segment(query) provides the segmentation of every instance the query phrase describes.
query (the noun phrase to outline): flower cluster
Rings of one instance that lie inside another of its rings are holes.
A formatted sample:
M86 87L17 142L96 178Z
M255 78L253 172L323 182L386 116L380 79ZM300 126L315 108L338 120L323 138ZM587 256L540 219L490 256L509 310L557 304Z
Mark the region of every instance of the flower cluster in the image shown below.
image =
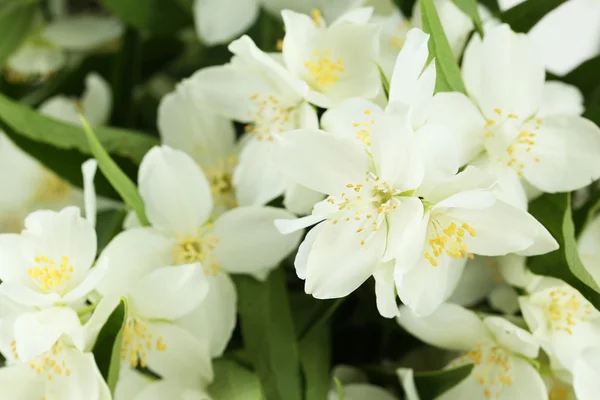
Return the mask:
M597 399L600 370L600 217L596 217L600 163L600 130L597 117L599 81L592 91L575 85L576 78L549 79L538 36L511 25L510 15L475 3L459 7L451 0L420 0L408 19L391 0L351 1L197 0L133 15L117 2L106 1L108 10L123 20L97 14L73 15L64 1L49 1L47 11L30 4L6 6L6 12L30 13L32 25L5 63L6 81L37 85L70 68L85 76L85 90L79 100L59 94L48 82L21 100L38 108L35 112L0 95L0 236L0 351L5 361L0 370L0 398L34 400L267 399L521 399L536 400ZM143 85L122 88L147 72L137 50L158 43L168 26L155 27L162 12L186 50ZM110 84L108 74L84 69L88 52L111 59L119 52ZM227 44L228 60L179 69L199 53L223 50ZM354 349L348 342L365 341L364 329L377 351ZM195 29L185 25L185 8L195 20ZM154 130L157 138L126 129ZM259 46L250 26L261 26Z

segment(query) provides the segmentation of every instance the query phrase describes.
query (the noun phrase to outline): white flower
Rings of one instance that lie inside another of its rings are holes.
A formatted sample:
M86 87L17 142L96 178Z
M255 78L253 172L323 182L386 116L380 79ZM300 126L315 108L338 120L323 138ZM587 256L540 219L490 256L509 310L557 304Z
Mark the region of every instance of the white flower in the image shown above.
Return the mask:
M126 297L128 304L128 315L122 338L121 357L123 368L146 367L163 376L172 376L186 374L191 382L198 380L209 383L212 379L212 370L209 338L207 334L202 337L195 336L179 324L179 320L197 308L207 296L209 286L201 265L197 263L174 266L166 266L152 270L147 265L131 263L137 260L133 257L119 257L117 251L121 250L118 238L109 245L101 258L115 258L118 262L98 287L98 292L104 296L86 325L91 337L95 336L119 302L119 296Z
M292 0L194 0L194 15L196 30L201 40L209 45L224 44L237 37L248 29L257 20L261 6L277 17L283 9L291 9L301 12L308 12L314 10L321 10L327 15L338 15L348 7L348 0L305 0L301 2Z
M371 16L372 8L363 8L353 10L341 16L328 27L321 17L317 16L313 21L309 16L286 10L282 12L286 32L283 42L282 54L285 65L292 75L306 82L310 88L305 99L319 107L328 108L342 100L354 97L373 98L380 92L381 83L376 63L379 53L379 27L366 23Z
M573 372L573 388L577 400L592 400L596 399L600 388L600 347L596 344L583 350L579 357L574 361Z
M420 318L407 307L402 307L397 320L402 327L421 340L434 346L463 353L463 355L450 363L447 367L452 368L468 364L475 364L471 374L463 381L439 397L440 400L487 399L512 400L518 398L532 400L548 398L544 382L536 369L528 360L537 357L539 348L531 334L502 318L493 316L480 319L475 313L453 304L443 304L432 314L426 317Z
M200 337L209 337L212 355L219 356L225 348L235 325L236 303L236 291L227 273L247 273L261 279L296 247L300 238L299 233L291 236L281 235L274 226L273 221L280 218L289 219L294 217L284 210L268 207L241 207L225 212L214 221L210 221L213 205L209 183L197 164L185 153L165 146L153 148L145 157L140 167L138 182L140 193L145 203L147 216L153 227L139 227L123 231L110 243L101 256L110 258L111 264L105 280L99 287L100 292L105 293L126 290L136 277L165 266L187 264L199 262L208 278L210 287L206 300L198 307L180 321L182 326Z
M0 292L17 303L27 306L43 307L59 304L68 304L81 299L95 288L106 272L108 259L98 263L92 268L96 254L97 244L96 233L91 222L81 217L79 208L68 207L59 212L47 211L37 211L29 215L25 221L25 229L20 235L12 234L0 234Z
M190 124L186 131L193 130L195 139L185 139L186 144L193 140L196 144L191 151L195 157L197 145L202 146L203 159L199 160L203 164L209 161L207 153L214 153L210 161L220 155L225 173L234 169L231 181L235 190L235 200L241 205L263 205L285 192L285 204L295 212L306 213L320 199L320 195L288 183L273 164L270 157L273 138L281 133L298 128L316 128L318 124L316 112L303 98L308 89L305 83L292 77L275 59L258 49L249 37L245 36L231 44L229 48L235 55L231 63L224 66L206 68L198 72L178 90L176 97L164 101L160 120L163 138L171 137L168 142L175 141L181 143L183 139L173 139L182 120L173 109L174 105L186 103L188 108L212 108L219 114L231 119L248 124L246 128L248 134L242 141L243 145L236 163L229 158L233 152L234 133L225 123L210 115L205 118L212 118L214 128L220 127L223 131L209 133L197 122ZM219 166L204 166L212 179L211 169ZM175 125L174 118L180 119L179 125ZM223 136L213 140L219 132ZM192 105L193 98L198 102Z
M542 347L555 362L553 368L572 372L575 359L585 352L586 347L597 345L600 338L600 313L575 289L563 282L553 278L544 278L532 293L520 298L521 309L524 317L534 336L539 342Z
M81 324L75 311L66 307L56 307L37 311L26 311L17 315L7 316L2 319L2 328L0 332L0 349L7 361L7 366L0 370L0 381L3 387L3 396L13 399L36 400L40 398L74 400L85 398L95 400L110 400L110 392L98 369L91 353L83 352L86 345Z
M338 365L334 369L332 374L342 386L343 390L343 398L349 400L360 400L364 399L379 400L393 400L397 399L385 389L368 383L367 377L359 370L350 366ZM331 387L327 399L330 400L338 400L339 396L336 382L332 378Z
M476 34L465 51L463 66L463 76L467 90L476 105L460 93L444 93L436 95L429 116L429 121L444 124L454 130L454 134L459 143L460 163L464 164L479 156L474 164L492 170L498 177L500 186L505 193L503 198L516 205L526 207L525 193L520 181L531 185L539 192L559 192L575 190L588 184L600 176L600 159L596 156L600 151L600 129L590 121L579 116L583 111L581 95L576 88L559 82L544 83L545 70L535 48L526 35L513 33L506 24L488 30L483 41Z

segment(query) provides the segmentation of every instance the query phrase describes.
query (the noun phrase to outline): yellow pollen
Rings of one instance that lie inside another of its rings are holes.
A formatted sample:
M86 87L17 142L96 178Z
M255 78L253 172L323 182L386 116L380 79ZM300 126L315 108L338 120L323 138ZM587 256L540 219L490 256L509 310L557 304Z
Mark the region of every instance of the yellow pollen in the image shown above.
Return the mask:
M206 275L215 275L219 272L220 264L214 258L213 251L218 244L220 240L216 237L209 234L212 226L209 224L204 227L197 230L196 235L177 235L177 242L173 248L173 254L174 264L178 265L187 264L198 262L203 266Z
M248 116L253 122L245 126L244 130L260 141L274 141L273 134L284 132L291 129L295 118L295 107L291 107L282 103L281 99L273 95L256 93L249 97L253 104L252 110L248 112Z
M152 351L154 350L163 352L167 350L167 347L164 343L161 335L154 341L153 336L149 331L147 324L136 318L129 318L124 328L121 350L121 359L128 362L132 368L147 366L147 351Z
M31 277L41 290L47 293L50 292L62 292L65 288L65 283L71 279L71 275L75 270L69 261L69 257L65 256L62 257L60 265L57 266L55 261L44 255L40 255L35 257L34 258L34 267L27 269L27 274Z
M331 60L329 50L324 50L322 53L318 50L313 50L313 60L306 61L304 64L313 78L318 89L326 88L338 82L342 73L344 72L343 59L340 58L336 60Z
M318 26L322 25L323 21L322 14L320 10L318 9L312 9L311 11L311 15L315 25Z
M571 288L558 288L550 292L550 303L547 307L546 311L552 327L555 331L562 331L572 336L572 328L580 322L585 322L592 313L592 306L583 296Z
M211 190L215 204L222 207L226 210L234 208L237 206L237 201L232 183L234 170L237 165L237 159L234 155L229 157L221 158L212 165L204 168L205 173L211 187Z
M432 221L432 225L434 233L430 238L428 242L433 256L427 250L423 255L434 268L438 265L437 259L444 254L456 259L469 257L468 248L462 241L466 231L472 237L476 237L476 230L465 222L459 228L456 223L452 222L444 229L436 221Z

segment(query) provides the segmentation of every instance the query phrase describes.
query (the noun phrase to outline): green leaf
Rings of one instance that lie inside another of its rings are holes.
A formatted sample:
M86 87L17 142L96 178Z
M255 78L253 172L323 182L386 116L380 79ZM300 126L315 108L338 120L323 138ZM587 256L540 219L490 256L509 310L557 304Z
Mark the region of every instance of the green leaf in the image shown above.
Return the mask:
M100 253L106 246L122 229L122 225L127 213L126 209L118 209L114 210L110 210L102 211L97 214L97 222L96 227L98 246L98 253Z
M0 3L0 66L3 65L8 58L21 44L27 36L27 34L31 27L38 6L39 0L5 0Z
M479 2L483 5L494 15L499 15L501 12L498 2L498 0L480 0Z
M501 16L501 20L509 24L514 31L526 33L542 19L547 14L554 9L567 1L568 0L528 0L505 11Z
M308 321L303 324L299 334L298 335L298 340L301 341L310 334L311 331L317 328L327 321L335 312L343 302L345 298L338 298L340 299L319 301L318 305L314 311L308 319Z
M301 400L300 368L296 338L283 271L279 268L272 271L266 282L259 282L249 276L235 276L235 280L238 292L238 302L241 330L245 348L250 357L261 382L265 396L270 400Z
M172 0L101 0L102 4L128 24L140 30L157 35L168 35L176 33L183 28L192 24L192 16L183 7L179 2Z
M528 261L528 267L533 273L555 277L564 281L576 289L597 308L600 307L600 289L583 265L578 253L574 227L571 210L570 197L569 193L560 193L556 194L545 194L531 203L528 210L539 222L543 224L557 241L560 247L558 250L541 256L531 257Z
M81 127L59 121L41 114L27 107L12 101L0 94L0 128L23 150L30 154L44 165L75 186L82 187L81 164L91 157L92 153L85 135L82 131ZM137 173L137 166L141 161L145 153L153 146L158 144L158 140L139 133L125 130L101 127L95 130L98 139L104 148L113 155L120 167L131 177L135 177ZM98 176L96 182L97 193L109 197L117 197L114 191L104 177Z
M149 224L146 216L144 203L138 192L137 188L130 178L126 175L112 159L97 138L94 132L85 119L81 118L86 135L92 152L98 163L99 168L115 189L120 195L123 200L136 214L142 226L148 226Z
M343 386L340 380L336 377L334 377L334 380L338 397L338 400L344 400L344 391Z
M422 16L422 23L423 31L431 35L428 42L429 54L430 60L435 56L437 78L435 92L445 92L452 91L466 93L465 88L457 62L452 52L450 45L442 27L440 19L435 6L433 0L422 0L420 4Z
M460 9L472 19L477 30L480 36L483 37L484 35L483 24L479 12L478 5L476 0L452 0L456 6Z
M384 92L386 99L390 100L389 99L390 83L383 70L379 64L376 64L379 71L381 81Z
M92 351L97 365L100 372L107 383L111 393L114 393L118 378L121 361L121 351L123 330L127 320L127 304L125 299L121 298L119 305L113 311L105 324L100 331L97 338L96 343Z
M215 361L213 365L215 378L212 383L208 388L208 392L213 400L218 400L248 399L257 400L264 399L261 388L259 379L255 374L233 361L224 359L220 359Z
M469 364L452 369L446 369L438 371L418 373L414 373L414 379L415 385L419 394L420 400L434 400L469 376L474 366L473 364Z
M305 399L326 399L330 388L331 351L330 346L330 330L328 325L321 325L310 332L300 343L300 361L304 376L305 388Z

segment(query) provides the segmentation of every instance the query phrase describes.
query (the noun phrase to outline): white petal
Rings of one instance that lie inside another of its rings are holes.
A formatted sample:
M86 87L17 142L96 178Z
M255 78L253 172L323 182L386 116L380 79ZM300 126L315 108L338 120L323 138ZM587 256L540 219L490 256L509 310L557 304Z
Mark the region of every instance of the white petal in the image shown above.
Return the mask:
M323 199L324 195L313 190L309 189L304 186L292 183L288 185L286 190L283 205L284 203L285 208L294 213L300 215L310 214L315 204Z
M36 287L31 278L27 273L27 269L30 268L30 262L24 258L21 250L23 241L22 236L15 234L0 234L0 278L4 283L11 282L17 283L30 286L34 290Z
M233 183L235 187L238 203L243 206L260 205L266 204L281 195L285 189L285 180L283 176L274 164L271 158L271 154L272 142L250 138L241 151L239 157L239 162L235 170L233 177Z
M53 43L66 50L75 51L86 51L91 50L117 38L123 33L123 26L118 20L111 18L88 15L80 15L76 16L64 17L57 19L47 26L42 33L43 37Z
M459 282L448 301L449 302L461 305L465 307L472 307L481 301L495 288L498 277L493 268L493 259L478 256L472 260L468 260Z
M491 339L487 330L483 323L475 313L457 305L447 303L442 305L432 314L425 317L420 317L408 308L404 306L400 308L400 314L397 318L398 323L410 333L428 344L445 349L463 351L471 349L476 343L489 342Z
M531 157L525 165L524 176L534 186L546 192L561 192L575 190L587 185L600 177L600 161L597 156L600 151L600 128L590 121L581 117L564 115L544 118L536 134L535 141L531 151ZM535 156L540 161L535 161Z
M97 169L97 162L93 159L91 159L82 164L82 170L84 181L84 189L85 211L85 215L88 220L95 228L96 224L96 195L94 183L95 174Z
M244 0L240 1L234 0L219 1L217 2L209 0L195 0L194 5L194 15L196 30L201 40L208 45L223 44L239 35L248 29L254 22L258 16L259 6L257 0Z
M432 98L435 84L435 63L433 63L424 71L428 58L429 53L427 45L430 36L417 28L413 28L407 33L404 44L397 58L390 82L389 99L390 104L399 102L413 107L413 118L411 121L412 126L419 126L424 122L427 109Z
M308 259L313 247L314 242L326 224L319 224L310 230L302 242L299 247L296 255L294 264L297 275L300 279L306 279L307 273Z
M414 232L419 232L422 225L424 214L423 202L418 197L403 197L395 210L391 210L387 216L388 232L386 252L383 257L384 262L390 261L406 250L406 243L410 243L415 236L420 236ZM402 258L406 258L405 254Z
M369 160L366 153L357 142L340 136L320 131L297 130L276 136L275 143L271 153L276 165L284 175L293 181L316 191L327 194L343 192L346 184L359 182L364 179L365 172L369 170Z
M447 211L444 215L460 224L465 223L471 226L475 232L475 236L465 235L464 244L468 247L468 251L474 254L493 256L505 255L509 253L529 251L534 252L540 250L540 254L554 250L558 247L556 241L542 240L540 233L547 230L528 213L501 201L497 200L490 206L477 209L471 208L454 208Z
M425 170L422 184L419 188L420 193L434 187L442 181L452 180L459 168L459 164L456 141L451 135L445 126L432 123L428 123L419 129L416 136L424 161Z
M456 260L444 255L438 259L438 265L434 266L422 256L415 267L404 273L396 275L396 285L400 299L417 315L424 316L432 314L442 303L448 299L454 290L461 276L466 260L461 258Z
M544 400L548 399L548 392L541 376L537 369L525 359L518 357L511 357L510 361L512 365L511 371L514 377L514 383L508 386L504 386L499 399L502 400L527 399L536 400Z
M591 400L595 399L600 391L600 347L593 347L591 348L587 348L574 363L573 372L573 386L578 400Z
M120 368L118 381L115 390L114 398L117 400L136 399L136 396L145 388L152 384L153 380L145 375L131 368Z
M52 292L43 294L38 291L17 283L7 282L3 282L0 286L0 293L16 303L26 307L47 307L60 302L61 296L57 293Z
M499 109L506 114L512 113L522 118L528 118L539 110L545 77L544 65L530 39L525 34L517 34L511 31L508 25L503 24L488 30L482 43L478 35L474 35L465 53L463 63L463 77L469 94L476 100L485 116L492 117L495 108Z
M46 393L45 379L42 378L26 364L19 364L0 368L0 385L2 385L2 395L9 399L21 399L25 400L34 399L40 399L44 397Z
M160 268L141 278L136 284L130 295L133 305L142 316L149 319L175 320L189 313L199 305L206 298L209 288L208 283L201 265L197 263L185 265Z
M148 152L141 163L139 173L139 192L145 203L147 217L154 227L161 231L174 236L178 234L192 234L207 220L213 208L213 204L210 186L204 174L188 154L175 150L167 146L155 147Z
M315 240L309 254L306 275L305 291L317 298L336 298L346 296L357 288L372 275L383 254L385 245L385 231L381 229L361 244L361 238L356 231L362 222L353 220L349 222L342 222L338 224L327 222Z
M368 100L360 98L353 98L342 101L326 111L321 118L321 126L325 131L350 138L355 138L362 141L366 141L365 133L369 133L373 123L383 111L378 105Z
M484 323L494 337L497 342L506 349L514 353L520 354L531 359L537 358L539 349L539 345L531 334L525 330L515 325L503 318L495 316L492 316L484 318Z
M539 117L543 117L555 115L571 115L576 116L580 115L584 112L583 97L581 93L577 87L558 81L549 81L544 84L544 89L542 101L538 115Z
M274 220L294 217L284 210L270 207L240 207L225 213L219 217L215 223L213 234L220 239L214 251L215 258L225 270L231 273L244 273L251 274L255 271L277 266L297 245L300 239L301 232L285 235L280 234L274 224Z
M71 303L82 299L96 288L106 275L107 275L109 266L109 260L105 258L95 264L95 266L89 270L87 274L80 284L76 286L63 296L62 301L66 303Z
M160 375L165 379L175 379L183 384L192 385L197 384L198 380L206 383L211 381L213 377L211 358L208 342L196 340L191 333L176 325L168 323L157 323L153 322L148 324L148 329L153 333L155 338L162 337L166 348L164 351L154 350L148 352L147 357L148 367Z
M15 320L14 331L17 352L20 360L27 362L49 350L63 334L67 334L76 331L80 326L79 320L75 311L65 307L55 307L36 312L24 313Z
M579 238L578 247L579 254L586 269L598 283L600 280L600 217L596 217L587 225Z
M91 73L86 76L85 83L85 90L81 98L81 105L83 114L92 126L99 126L107 124L112 108L112 93L109 85L99 74ZM80 123L77 117L78 124Z
M274 221L274 223L279 232L283 234L288 234L308 227L316 224L327 218L321 215L309 215L301 218L291 219L279 219Z
M486 122L477 108L463 93L439 93L434 96L429 110L427 119L428 123L433 123L441 125L450 131L451 135L457 141L458 161L459 165L463 165L471 161L480 153L484 150L485 131L484 126Z
M123 294L129 293L133 289L133 285L146 274L156 269L173 263L173 255L172 250L175 243L153 228L132 228L117 235L108 245L102 253L98 262L100 263L107 258L109 267L106 275L96 289L105 296L110 293Z
M396 298L394 276L394 262L389 262L387 263L381 263L377 266L373 275L375 279L375 289L377 309L382 316L386 318L395 318L398 314L398 307L396 303Z
M416 189L421 183L424 175L424 163L416 137L410 125L409 116L409 111L406 107L401 114L382 114L372 128L371 137L372 144L371 149L377 174L383 181L387 181L393 187L401 191Z
M494 175L473 166L467 166L464 170L455 175L448 176L440 171L436 174L429 173L428 178L430 178L426 183L423 188L419 188L417 193L432 203L437 203L441 206L450 202L454 202L459 199L465 200L465 195L460 194L464 192L468 193L467 198L471 196L481 202L477 205L472 206L480 208L486 206L491 202L489 194L481 194L481 190L491 188L495 180ZM436 177L440 180L432 179ZM492 191L484 191L488 193Z
M233 124L225 118L211 111L208 105L201 104L192 93L194 87L192 81L185 81L177 86L174 92L168 94L162 98L158 110L158 127L163 143L173 148L185 151L204 167L212 165L220 160L228 157L232 154L235 144L235 130Z
M492 308L501 312L506 315L513 315L519 312L520 308L518 299L519 293L513 287L506 284L500 284L493 289L489 295L488 300L489 303Z
M237 296L235 287L230 277L225 273L219 273L207 277L209 285L208 295L199 306L178 321L178 325L189 331L200 340L206 340L203 338L209 337L211 358L221 357L230 340L236 325L237 303Z
M414 380L414 373L412 369L406 368L400 368L397 370L397 374L398 374L407 400L420 400L419 394L418 394Z

